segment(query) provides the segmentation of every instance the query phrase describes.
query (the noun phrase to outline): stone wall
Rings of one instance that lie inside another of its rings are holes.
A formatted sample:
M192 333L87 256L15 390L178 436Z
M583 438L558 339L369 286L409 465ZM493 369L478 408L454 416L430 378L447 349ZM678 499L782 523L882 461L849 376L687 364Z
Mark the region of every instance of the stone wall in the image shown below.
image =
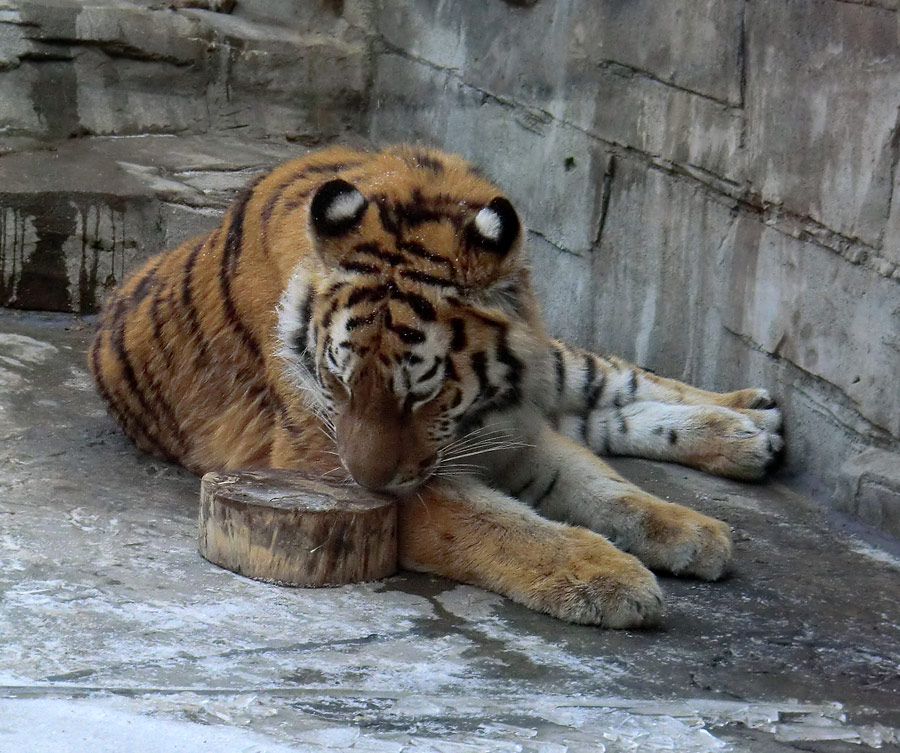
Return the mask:
M417 141L457 151L480 163L506 188L526 221L535 276L552 331L581 344L615 352L657 371L717 390L764 384L777 395L788 420L788 453L783 478L883 529L900 533L900 195L900 24L897 0L630 0L443 1L395 0L238 1L231 13L169 9L167 2L0 0L0 154L0 247L0 291L6 304L92 310L108 286L148 253L213 223L238 184L263 168L316 143L353 137L374 141Z

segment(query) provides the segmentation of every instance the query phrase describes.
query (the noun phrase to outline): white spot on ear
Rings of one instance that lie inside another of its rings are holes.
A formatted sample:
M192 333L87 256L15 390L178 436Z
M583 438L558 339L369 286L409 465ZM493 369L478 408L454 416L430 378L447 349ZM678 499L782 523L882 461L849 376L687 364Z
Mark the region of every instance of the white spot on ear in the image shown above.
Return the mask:
M492 209L485 207L479 211L475 218L475 225L480 234L492 241L498 241L501 233L501 220L498 214Z
M338 195L326 211L326 218L329 222L336 223L347 219L354 216L360 209L365 201L363 195L358 191L354 191Z

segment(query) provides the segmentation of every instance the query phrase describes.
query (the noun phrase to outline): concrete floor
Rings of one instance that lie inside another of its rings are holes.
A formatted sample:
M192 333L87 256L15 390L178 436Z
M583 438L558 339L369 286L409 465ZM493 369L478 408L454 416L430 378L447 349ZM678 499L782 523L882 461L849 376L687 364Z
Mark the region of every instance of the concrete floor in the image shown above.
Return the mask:
M668 465L628 460L615 463L623 473L664 497L729 520L737 532L734 575L719 584L662 578L668 607L664 628L650 632L612 632L562 623L475 588L408 573L380 583L324 590L295 590L253 582L211 565L196 554L197 478L136 452L121 436L93 392L83 360L90 324L64 316L0 312L0 752L225 751L261 752L342 750L392 752L522 751L528 753L655 751L833 751L900 748L900 565L897 549L884 548L779 485L741 485Z

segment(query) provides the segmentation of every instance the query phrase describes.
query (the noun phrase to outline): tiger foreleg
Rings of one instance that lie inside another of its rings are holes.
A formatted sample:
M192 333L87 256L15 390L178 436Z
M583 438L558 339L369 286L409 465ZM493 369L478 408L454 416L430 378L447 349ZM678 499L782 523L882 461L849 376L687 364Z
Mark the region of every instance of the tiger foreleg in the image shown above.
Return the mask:
M523 452L518 462L510 466L500 485L547 517L584 526L607 537L618 547L636 556L650 568L712 580L721 577L731 556L732 547L730 530L726 524L685 507L657 499L626 480L585 448L547 426L534 447Z
M432 482L401 502L399 547L401 565L407 569L428 572L495 591L531 608L573 622L619 628L646 626L658 623L662 613L662 597L653 575L635 558L619 550L602 537L590 531L547 520L536 514L532 509L476 480L453 482Z

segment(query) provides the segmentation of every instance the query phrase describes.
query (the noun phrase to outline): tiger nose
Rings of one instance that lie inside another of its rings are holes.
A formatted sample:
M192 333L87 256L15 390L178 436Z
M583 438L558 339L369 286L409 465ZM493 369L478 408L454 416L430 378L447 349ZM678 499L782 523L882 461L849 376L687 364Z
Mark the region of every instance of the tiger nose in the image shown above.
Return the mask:
M371 449L348 453L344 458L344 462L354 481L364 488L374 491L380 491L385 489L395 477L399 466L399 454L386 452L381 447L377 450Z
M398 427L387 421L375 421L356 416L338 422L338 452L344 464L357 484L365 488L375 491L384 490L396 476L401 460L401 444Z

